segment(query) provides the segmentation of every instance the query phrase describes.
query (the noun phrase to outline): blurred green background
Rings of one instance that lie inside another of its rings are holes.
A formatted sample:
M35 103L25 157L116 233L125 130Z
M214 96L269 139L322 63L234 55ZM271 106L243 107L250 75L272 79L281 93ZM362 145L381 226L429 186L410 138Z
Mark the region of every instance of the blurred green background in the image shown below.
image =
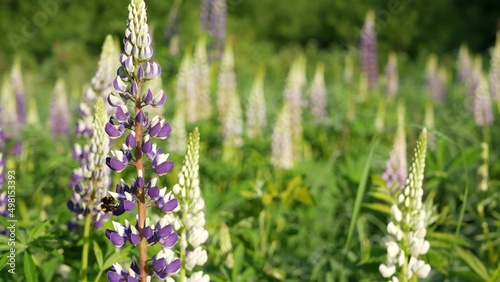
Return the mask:
M311 44L319 49L342 48L358 45L360 29L367 11L372 8L377 14L377 29L380 54L385 54L390 50L406 53L413 58L433 52L441 55L456 52L462 42L467 43L473 52L485 53L488 47L493 45L496 30L500 28L500 0L469 1L465 0L369 0L336 1L328 0L228 0L228 36L234 36L237 42L246 41L279 51L281 47L292 44L305 47ZM0 0L0 31L4 36L0 43L0 72L8 70L14 53L28 53L34 64L56 57L68 63L56 68L63 72L73 63L83 63L84 58L98 56L105 35L109 33L122 38L127 0L104 1L94 0L81 1L71 0ZM180 6L177 31L181 40L181 48L193 45L200 33L200 0L183 0ZM147 4L153 8L148 10L149 21L154 30L156 49L167 48L166 33L169 11L175 0L148 0Z

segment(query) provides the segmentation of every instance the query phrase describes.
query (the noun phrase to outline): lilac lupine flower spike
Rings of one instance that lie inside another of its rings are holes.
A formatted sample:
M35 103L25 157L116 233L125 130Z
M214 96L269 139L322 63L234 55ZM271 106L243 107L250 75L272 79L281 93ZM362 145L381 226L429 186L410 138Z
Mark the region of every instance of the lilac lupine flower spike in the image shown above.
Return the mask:
M117 71L118 76L113 80L113 86L116 91L108 95L108 104L114 108L113 113L105 127L105 131L113 140L124 136L124 142L119 150L113 150L106 160L107 166L118 173L130 166L134 167L138 176L129 184L122 180L116 187L116 192L109 192L109 197L117 201L111 208L115 216L137 209L136 224L113 222L114 230L106 230L106 236L117 247L121 247L128 242L139 247L139 262L133 261L131 267L127 270L115 263L107 275L108 281L149 281L153 276L165 280L180 269L180 260L176 258L173 252L161 251L152 258L152 265L148 266L151 259L147 257L147 247L159 243L165 248L172 248L179 238L170 224L163 220L153 224L146 216L146 209L155 205L165 213L171 212L179 205L172 193L165 188L159 189L156 178L148 176L153 172L161 176L173 170L173 162L168 160L169 155L154 143L154 139L166 139L172 130L171 125L159 116L150 116L147 111L148 107L160 107L166 102L166 93L162 90L155 92L145 87L145 83L159 77L162 69L156 62L150 62L153 52L147 19L145 2L141 0L132 0L128 8L129 13L124 41L124 53L120 55L120 66Z

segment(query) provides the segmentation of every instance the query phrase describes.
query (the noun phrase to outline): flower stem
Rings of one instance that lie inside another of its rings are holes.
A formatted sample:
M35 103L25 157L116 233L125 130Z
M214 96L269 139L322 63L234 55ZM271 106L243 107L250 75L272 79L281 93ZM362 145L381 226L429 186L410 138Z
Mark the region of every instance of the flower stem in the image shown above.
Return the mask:
M88 257L90 241L90 230L92 222L92 211L91 211L85 216L84 229L83 245L82 252L82 259L81 266L80 281L85 282L87 281L88 263ZM93 207L94 201L93 196L89 203L89 207Z
M147 258L147 240L142 234L143 229L145 224L146 212L145 194L144 187L138 187L137 193L138 203L138 231L141 239L139 245L139 259L140 275L141 281L146 281L148 275ZM142 148L142 127L140 123L136 121L135 125L136 143L135 153L137 174L142 177L144 172ZM136 117L141 108L141 101L140 96L141 90L141 86L139 83L137 94L135 98L135 111Z
M180 282L185 282L186 280L186 259L185 261L186 253L186 249L181 246L180 251L180 258L182 265L179 272ZM185 226L183 228L182 226L181 237L181 242L186 242L187 240L187 230Z

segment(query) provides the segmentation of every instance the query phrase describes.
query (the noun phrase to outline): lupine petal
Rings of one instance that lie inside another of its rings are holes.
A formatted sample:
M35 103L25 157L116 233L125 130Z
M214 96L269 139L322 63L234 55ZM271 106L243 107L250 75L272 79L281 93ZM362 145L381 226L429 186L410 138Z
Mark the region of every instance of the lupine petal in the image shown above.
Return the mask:
M166 161L160 164L155 166L154 169L155 172L160 175L163 175L169 172L173 169L174 163L173 161Z
M125 92L127 90L127 86L122 80L119 76L118 76L114 79L113 84L114 89L120 92Z
M105 131L110 137L110 138L114 139L119 137L123 134L124 130L125 129L121 130L123 128L119 127L118 128L109 123L106 123L105 127Z
M166 268L167 266L166 260L165 258L161 258L157 260L153 259L153 269L157 272L162 270Z
M114 158L108 157L106 159L106 163L108 166L110 168L115 171L120 172L128 165Z

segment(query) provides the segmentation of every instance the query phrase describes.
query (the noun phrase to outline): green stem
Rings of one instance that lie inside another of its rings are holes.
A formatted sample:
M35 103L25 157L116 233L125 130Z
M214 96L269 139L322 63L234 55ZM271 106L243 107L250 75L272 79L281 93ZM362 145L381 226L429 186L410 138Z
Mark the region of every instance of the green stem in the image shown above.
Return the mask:
M83 244L82 255L81 270L80 277L80 281L85 282L87 281L88 259L89 252L90 238L90 231L92 223L92 212L90 212L85 216L84 231ZM93 207L93 203L94 201L92 198L89 203L89 207Z
M179 272L180 282L182 282L186 281L186 258L185 260L186 254L186 249L181 247L180 250L180 258L182 265ZM187 231L185 226L184 226L181 231L181 242L186 242L187 240L187 234L186 236Z

